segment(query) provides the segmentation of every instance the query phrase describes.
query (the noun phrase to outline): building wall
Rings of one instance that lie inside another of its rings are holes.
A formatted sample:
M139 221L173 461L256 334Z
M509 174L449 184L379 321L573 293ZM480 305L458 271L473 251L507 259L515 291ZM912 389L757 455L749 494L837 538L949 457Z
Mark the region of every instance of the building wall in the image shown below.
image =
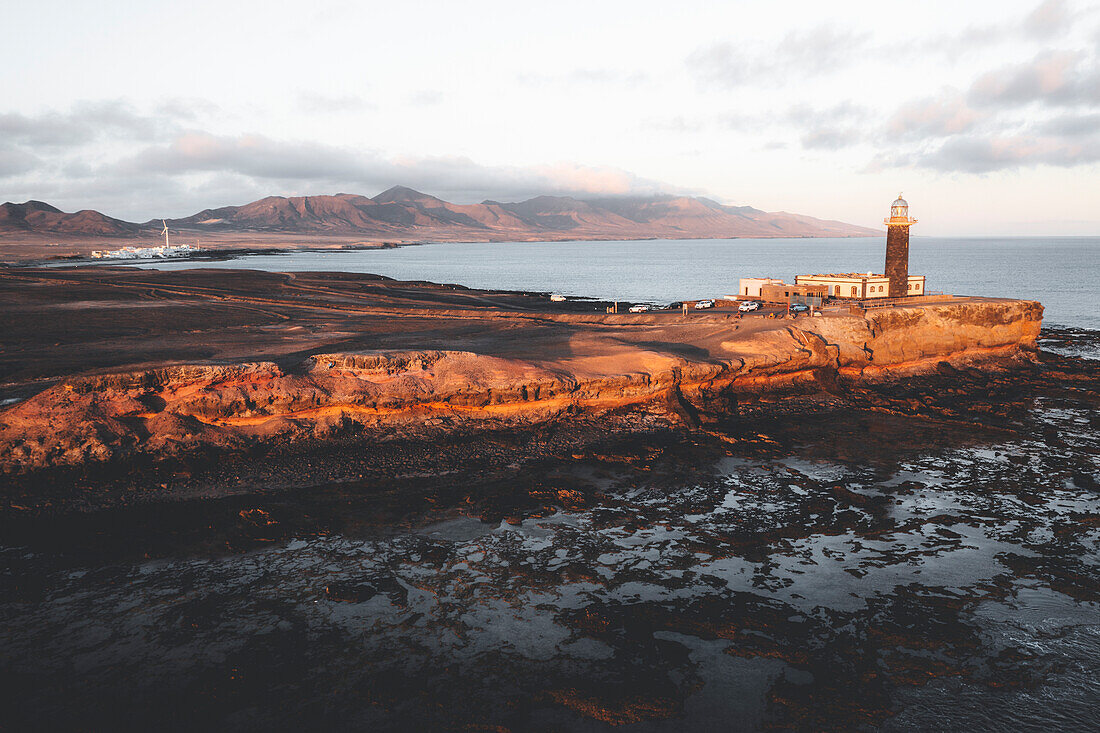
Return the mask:
M738 297L743 298L761 298L761 286L771 284L782 284L783 280L772 278L742 278L739 280Z
M856 277L834 276L805 276L801 275L796 277L796 283L808 285L810 284L823 285L827 288L829 296L834 298L859 299L886 298L890 296L890 279L884 276L878 275ZM907 289L902 291L904 295L923 295L925 288L925 276L907 276Z
M792 295L813 295L824 296L826 289L823 285L815 284L767 284L762 286L760 298L765 301L773 303L789 303Z
M865 278L814 276L801 276L796 276L796 284L807 284L822 285L826 287L830 297L839 298L865 298Z
M865 299L880 298L885 298L890 297L889 286L889 279L884 277L865 278Z

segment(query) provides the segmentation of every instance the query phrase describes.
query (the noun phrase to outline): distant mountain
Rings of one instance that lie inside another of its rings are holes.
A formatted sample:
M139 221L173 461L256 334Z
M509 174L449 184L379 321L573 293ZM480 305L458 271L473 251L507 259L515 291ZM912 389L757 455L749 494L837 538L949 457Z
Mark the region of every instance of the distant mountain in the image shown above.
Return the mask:
M347 235L396 240L511 240L776 237L879 236L879 231L840 222L781 212L766 212L750 207L726 206L705 198L667 196L578 199L558 196L541 196L517 203L489 201L461 206L399 185L372 198L350 194L295 197L272 196L244 205L207 209L189 217L167 221L171 229L228 232L258 232ZM159 218L138 226L89 211L66 214L46 204L35 202L5 205L0 217L0 231L59 232L87 235L123 235L161 227Z
M6 203L0 205L0 233L8 231L50 233L92 236L124 236L136 233L141 229L139 225L112 218L92 210L84 210L74 213L65 213L48 204L32 200L22 204Z

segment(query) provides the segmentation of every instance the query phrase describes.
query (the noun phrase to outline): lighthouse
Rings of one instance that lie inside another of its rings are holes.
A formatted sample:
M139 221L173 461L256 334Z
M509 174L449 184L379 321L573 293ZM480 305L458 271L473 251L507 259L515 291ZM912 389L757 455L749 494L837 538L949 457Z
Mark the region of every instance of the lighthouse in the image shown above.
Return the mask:
M826 285L825 294L830 298L872 301L879 299L881 305L896 305L891 299L925 295L925 277L921 275L909 275L908 268L909 228L918 221L909 217L908 203L899 195L891 207L890 216L884 220L888 230L884 273L878 274L870 272L844 272L828 274L799 275L794 279L797 285Z
M909 227L916 223L917 219L911 219L908 214L908 204L900 194L891 206L890 217L883 220L887 227L887 242L884 274L889 280L888 297L895 298L911 294L908 271L909 235Z

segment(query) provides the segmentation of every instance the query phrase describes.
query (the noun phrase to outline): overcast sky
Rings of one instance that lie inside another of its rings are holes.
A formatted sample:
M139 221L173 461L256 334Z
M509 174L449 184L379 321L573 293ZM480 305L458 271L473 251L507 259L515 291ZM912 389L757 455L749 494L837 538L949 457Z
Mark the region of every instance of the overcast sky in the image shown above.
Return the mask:
M639 2L277 2L34 1L2 3L6 42L0 46L0 200L42 199L67 210L93 208L129 220L188 215L206 207L243 203L271 194L375 193L398 183L454 201L515 200L543 193L577 195L672 192L871 225L881 221L895 195L903 190L920 222L914 235L1100 234L1100 2L1040 2Z

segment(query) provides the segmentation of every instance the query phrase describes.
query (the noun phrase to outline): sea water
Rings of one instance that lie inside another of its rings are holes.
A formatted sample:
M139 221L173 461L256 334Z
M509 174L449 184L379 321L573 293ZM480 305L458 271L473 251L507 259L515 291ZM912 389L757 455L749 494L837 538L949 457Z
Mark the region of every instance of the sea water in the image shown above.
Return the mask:
M269 271L333 271L371 273L399 279L458 284L474 288L548 292L626 302L666 303L736 294L739 277L780 277L791 283L797 274L848 272L882 272L886 241L882 238L854 238L442 243L374 250L319 251L250 255L225 261L205 262L188 261L143 263L138 266L168 270L196 267L248 268ZM1100 237L958 238L913 237L910 249L910 273L926 275L928 291L1039 300L1045 307L1045 324L1100 329Z

